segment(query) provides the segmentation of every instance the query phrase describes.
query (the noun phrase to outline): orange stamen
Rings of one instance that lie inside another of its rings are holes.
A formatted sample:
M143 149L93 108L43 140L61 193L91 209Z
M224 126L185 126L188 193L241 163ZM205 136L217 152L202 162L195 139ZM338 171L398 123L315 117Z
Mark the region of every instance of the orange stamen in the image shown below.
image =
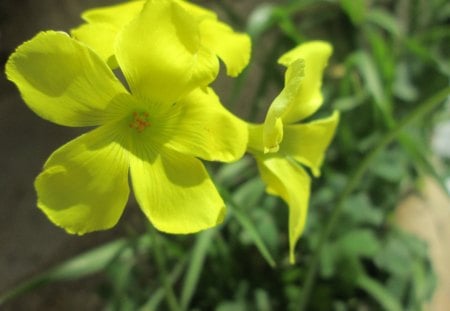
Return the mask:
M139 133L143 132L145 129L146 128L151 125L149 121L148 120L149 115L147 112L143 112L137 113L139 112L133 112L133 120L129 125L130 128L134 128Z

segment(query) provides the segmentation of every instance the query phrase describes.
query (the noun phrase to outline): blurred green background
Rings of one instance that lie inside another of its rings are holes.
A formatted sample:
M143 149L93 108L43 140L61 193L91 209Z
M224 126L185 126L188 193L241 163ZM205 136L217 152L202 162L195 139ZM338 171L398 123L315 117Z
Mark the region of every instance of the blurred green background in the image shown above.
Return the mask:
M288 264L287 225L287 206L280 200L266 194L252 158L246 157L232 165L209 164L209 168L228 205L228 215L223 225L200 234L184 236L163 235L151 228L132 199L117 228L81 237L70 236L52 225L36 208L33 181L51 151L84 131L56 126L41 119L27 109L13 85L2 76L0 80L0 141L1 145L0 196L0 308L7 310L325 310L447 310L450 303L450 227L450 103L448 99L450 68L450 3L444 0L357 0L229 1L194 1L215 11L235 28L250 33L253 43L253 56L248 68L237 80L222 76L213 84L224 104L235 113L249 121L262 121L270 103L283 87L283 68L275 63L281 54L303 41L321 39L333 43L334 53L325 73L323 87L326 102L314 119L328 115L334 110L342 111L340 126L324 163L322 176L314 181L307 228L297 247L297 265ZM41 30L51 29L68 30L81 22L79 15L84 9L120 2L85 0L0 0L0 54L2 67L15 48Z

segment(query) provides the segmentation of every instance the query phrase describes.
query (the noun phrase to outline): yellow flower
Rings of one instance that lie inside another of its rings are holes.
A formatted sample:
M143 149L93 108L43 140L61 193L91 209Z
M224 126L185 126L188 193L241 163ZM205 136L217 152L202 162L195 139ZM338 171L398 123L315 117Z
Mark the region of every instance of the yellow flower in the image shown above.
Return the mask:
M18 48L11 56L6 65L7 78L16 84L26 104L41 117L58 124L68 126L98 126L91 131L62 146L51 155L35 182L38 198L38 207L57 225L72 233L83 233L110 228L116 224L122 213L129 196L128 174L130 173L135 196L142 210L157 229L171 233L191 233L216 225L222 220L225 210L223 202L199 158L208 160L233 161L244 154L248 136L246 127L235 121L221 105L216 95L206 86L217 76L218 58L200 43L197 18L171 1L148 1L141 13L123 28L116 38L115 56L125 77L130 91L118 80L105 62L91 48L61 32L42 32Z
M251 46L251 42L249 36L243 33L234 32L228 25L219 21L215 13L183 0L173 0L174 5L178 6L196 18L198 23L199 31L198 36L202 45L220 58L226 66L228 75L233 76L237 76L249 62ZM138 0L107 7L97 8L86 11L82 16L86 23L72 30L72 35L76 38L92 47L113 69L117 64L114 55L114 46L116 37L122 28L138 15L147 1L142 0ZM144 35L148 35L146 29L142 29Z
M285 54L279 59L279 63L287 67L285 78L285 87L272 103L267 114L264 124L255 125L249 124L249 152L253 154L257 162L259 171L269 193L279 196L289 205L289 230L290 260L292 264L295 260L294 251L296 243L302 234L306 221L311 181L309 176L300 164L309 167L315 176L319 176L325 151L331 141L338 123L339 115L335 111L330 117L306 123L295 123L310 116L319 109L322 104L321 83L323 70L332 51L331 47L327 42L313 41L299 46Z

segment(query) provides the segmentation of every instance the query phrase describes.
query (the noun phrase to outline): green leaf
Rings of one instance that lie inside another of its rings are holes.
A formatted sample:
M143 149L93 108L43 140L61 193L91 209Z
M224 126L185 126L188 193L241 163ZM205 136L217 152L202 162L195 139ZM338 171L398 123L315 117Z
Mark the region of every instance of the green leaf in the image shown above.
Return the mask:
M380 244L373 231L366 229L359 229L357 228L348 230L333 243L329 242L327 244L322 250L320 260L321 275L326 278L332 277L337 271L339 268L339 273L344 276L350 273L357 276L362 269L358 259L361 257L369 258L376 255L380 248Z
M384 89L382 81L374 61L371 55L364 51L359 51L353 55L353 60L356 64L365 82L365 86L374 99L375 103L379 109L386 121L392 123L392 108L389 104L387 100L387 96Z
M370 169L373 174L391 182L398 182L407 175L407 169L405 155L398 148L393 150L387 150L383 152L378 155Z
M361 90L361 91L356 93L356 94L349 96L341 97L335 100L334 105L336 109L342 112L346 111L350 111L358 107L363 104L367 100L368 96L368 94L366 90Z
M296 44L300 44L301 42L306 40L306 38L302 35L299 32L296 25L293 21L289 16L283 15L280 19L278 25L279 29L289 38Z
M27 292L35 288L52 282L79 279L98 272L102 271L130 245L130 241L123 239L118 239L86 252L74 257L51 269L23 283L0 296L0 305L11 299ZM147 236L141 236L138 240L137 244L144 246L148 246L149 240Z
M250 174L252 171L250 166L254 163L250 157L246 156L238 161L221 166L220 170L215 174L215 181L223 186L227 186L228 187L233 185L237 182L242 179L242 176L246 177L250 171Z
M184 281L181 294L181 310L187 310L189 306L191 300L195 292L203 267L205 259L214 237L217 230L213 228L202 232L197 237L196 243L192 252L190 261Z
M251 236L255 245L263 257L266 261L271 267L275 267L276 264L275 261L271 255L260 234L251 220L242 210L236 207L232 204L227 204L230 208L232 214L236 219L249 236Z
M395 69L396 61L394 52L393 47L394 40L386 37L380 29L373 27L366 27L364 33L367 38L370 44L370 49L374 58L376 64L380 72L380 76L384 82L384 86L390 89L395 77Z
M414 265L412 279L412 284L414 292L413 297L417 300L417 304L421 302L430 300L433 296L437 283L437 277L432 267L430 262L425 263L421 262L418 262Z
M149 299L139 308L139 311L154 311L161 310L159 306L162 302L165 296L165 290L164 286L160 286L156 291L154 291L151 295ZM169 283L173 286L175 282L179 279L186 265L187 260L181 260L175 267L171 272L169 276Z
M346 13L350 18L353 24L358 25L362 23L364 21L366 13L366 1L364 0L340 0L339 2L341 7Z
M265 3L256 7L251 13L248 19L246 30L254 40L259 39L263 33L271 27L274 23L274 13L276 9L276 6L269 4Z
M381 268L395 275L406 277L412 273L412 267L414 260L414 256L412 255L408 245L408 238L403 237L398 234L392 234L388 236L387 240L383 246L382 250L377 255L374 259L376 264Z
M274 219L273 214L273 210L268 211L262 207L257 207L251 211L251 218L255 224L255 227L258 231L261 238L265 243L269 250L275 252L279 243L279 232ZM244 230L245 235L243 235L244 239L248 241L253 243L253 238Z
M326 278L330 278L335 274L336 266L336 260L335 247L332 246L331 243L327 243L323 249L323 250L320 255L320 272L322 277Z
M371 257L376 255L381 247L379 241L375 235L374 231L367 229L354 229L350 230L343 235L336 241L335 245L342 257L346 258L353 257Z
M383 211L374 207L367 193L360 192L350 197L344 202L343 212L345 219L352 223L353 225L357 225L368 224L377 226L381 224L383 220Z
M235 204L244 208L250 208L256 206L263 196L265 192L265 186L260 177L256 177L249 180L243 184L233 193L233 197Z
M367 276L363 274L359 274L361 275L357 279L357 285L364 290L374 298L384 310L389 311L402 311L403 309L399 301L393 296L392 296L390 292L386 290L384 285L379 283L378 281Z
M271 304L270 301L270 297L266 291L262 289L258 288L259 289L256 289L254 294L255 296L255 300L256 310L261 311L268 311L272 310Z
M411 158L415 165L419 167L424 171L427 176L431 176L440 187L443 192L450 196L450 189L447 188L445 179L441 172L434 166L437 166L430 161L432 157L430 156L431 152L429 151L425 142L424 138L416 133L409 133L405 131L401 134L400 139L402 146Z
M371 9L370 11L369 9L368 20L384 29L391 34L395 36L400 36L402 33L400 26L396 18L386 11L381 9Z
M395 70L396 74L395 75L395 79L393 87L393 91L395 95L403 100L408 101L415 101L418 97L418 90L413 84L411 80L411 69L407 65L405 61L404 61L397 64Z
M222 302L216 307L215 311L244 311L248 310L247 306L246 306L245 302L241 302L238 301L234 302Z

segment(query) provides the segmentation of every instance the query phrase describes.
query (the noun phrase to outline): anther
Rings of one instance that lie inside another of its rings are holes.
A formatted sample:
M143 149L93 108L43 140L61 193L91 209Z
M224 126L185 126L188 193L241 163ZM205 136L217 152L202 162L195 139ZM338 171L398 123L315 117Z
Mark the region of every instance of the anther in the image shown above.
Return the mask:
M140 133L144 131L145 129L146 128L151 125L149 121L148 120L149 114L146 112L137 113L139 112L133 112L133 120L129 125L130 128L134 128L136 131Z

